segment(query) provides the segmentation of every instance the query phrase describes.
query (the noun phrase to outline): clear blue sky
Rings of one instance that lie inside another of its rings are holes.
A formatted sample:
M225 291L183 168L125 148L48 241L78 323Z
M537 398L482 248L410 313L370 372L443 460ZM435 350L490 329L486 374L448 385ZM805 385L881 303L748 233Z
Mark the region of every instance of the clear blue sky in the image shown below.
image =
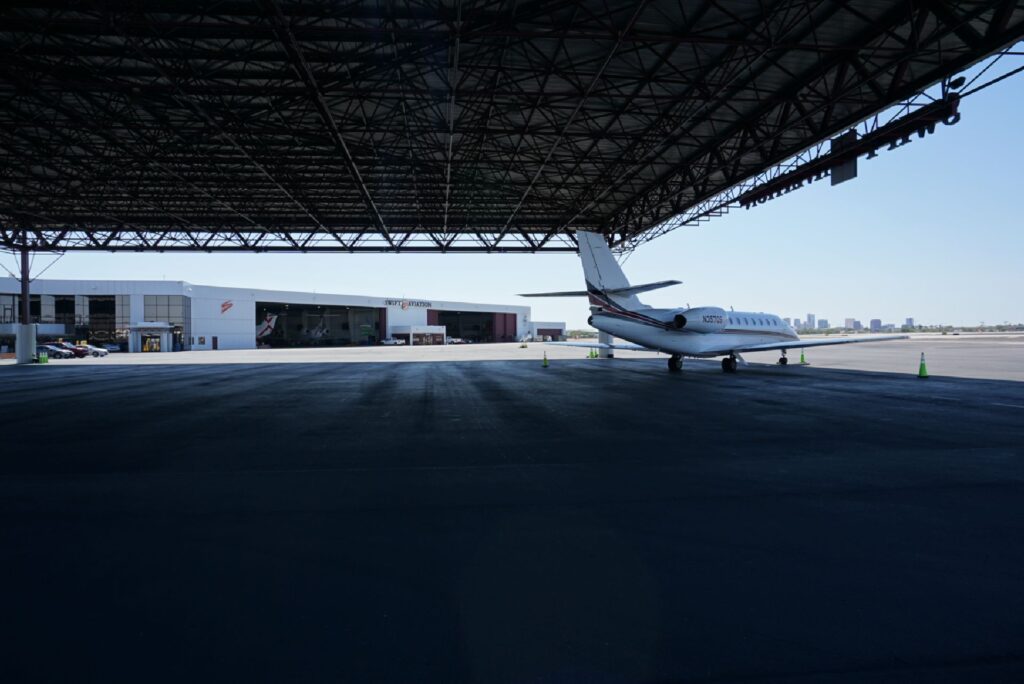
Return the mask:
M953 127L939 126L934 135L859 164L860 178L836 187L818 183L749 211L739 210L698 227L684 227L639 248L625 263L626 274L636 283L671 278L683 280L684 285L648 294L644 300L653 306L716 305L803 318L809 311L840 324L845 316L899 323L911 315L920 323L974 324L1024 321L1024 177L1024 76L1020 74L968 98L961 104L962 120ZM576 255L490 255L112 254L68 253L43 277L75 279L168 279L215 285L533 305L533 320L564 320L572 327L584 327L588 311L583 299L524 300L515 296L519 292L581 289L581 270ZM5 254L3 263L10 267L14 259ZM50 259L39 256L36 270Z

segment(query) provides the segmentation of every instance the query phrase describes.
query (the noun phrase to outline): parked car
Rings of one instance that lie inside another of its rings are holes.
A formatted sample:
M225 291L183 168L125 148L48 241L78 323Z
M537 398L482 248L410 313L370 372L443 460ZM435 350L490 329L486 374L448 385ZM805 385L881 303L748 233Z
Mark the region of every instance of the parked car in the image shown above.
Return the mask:
M90 356L97 357L105 357L109 353L107 349L89 344L84 345L88 350Z
M381 340L381 344L386 345L405 345L407 340L390 337Z
M52 344L40 344L42 345L37 345L36 350L37 355L44 353L50 358L63 359L72 357L73 353L67 350Z
M118 344L109 343L102 346L109 352L120 352L122 347Z
M54 345L69 351L74 357L79 358L85 357L90 353L88 347L73 344L67 341L54 343Z

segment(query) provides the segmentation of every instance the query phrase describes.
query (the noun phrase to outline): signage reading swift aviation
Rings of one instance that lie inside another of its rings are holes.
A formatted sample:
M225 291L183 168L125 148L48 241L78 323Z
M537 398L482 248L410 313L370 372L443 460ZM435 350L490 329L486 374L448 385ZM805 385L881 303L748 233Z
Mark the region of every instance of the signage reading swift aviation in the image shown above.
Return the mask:
M674 371L681 370L683 356L705 358L723 356L722 367L725 372L735 372L741 352L781 350L779 364L787 364L786 351L795 348L878 341L908 338L904 335L873 336L868 338L836 338L820 340L800 340L794 329L775 314L731 311L716 307L657 309L641 303L637 294L681 283L674 280L631 286L602 235L578 230L577 236L587 289L582 291L530 294L521 296L584 296L589 298L591 314L588 323L599 330L634 344L559 343L563 345L597 348L659 351L669 354L668 367Z

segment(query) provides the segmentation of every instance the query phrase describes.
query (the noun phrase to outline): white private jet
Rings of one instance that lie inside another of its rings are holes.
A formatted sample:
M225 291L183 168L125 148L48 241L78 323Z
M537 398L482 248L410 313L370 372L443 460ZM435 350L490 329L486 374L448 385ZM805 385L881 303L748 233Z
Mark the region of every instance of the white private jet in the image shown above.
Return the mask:
M780 364L787 364L787 349L901 339L907 339L906 335L874 335L870 337L846 337L816 340L801 340L793 328L776 315L756 312L727 311L718 307L656 309L639 302L637 294L682 283L675 280L662 281L634 286L630 284L601 234L576 231L587 289L583 291L525 294L520 296L535 297L583 296L589 298L591 313L588 323L602 332L636 344L564 343L558 344L605 349L621 349L669 353L668 367L672 372L681 370L683 357L709 358L723 356L722 370L735 373L741 352L781 350Z

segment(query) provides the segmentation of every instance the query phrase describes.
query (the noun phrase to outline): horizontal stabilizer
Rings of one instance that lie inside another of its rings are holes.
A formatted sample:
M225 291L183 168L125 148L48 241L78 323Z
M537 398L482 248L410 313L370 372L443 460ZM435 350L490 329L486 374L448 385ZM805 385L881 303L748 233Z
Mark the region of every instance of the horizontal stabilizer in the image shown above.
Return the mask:
M566 291L564 292L532 293L519 294L518 296L527 297L587 297L589 292L583 291Z
M681 281L673 280L668 280L640 285L606 289L601 291L605 295L629 296L644 292L671 286L681 284ZM526 293L518 295L525 297L584 297L588 296L588 291L566 291L562 292L534 293Z
M681 281L673 280L667 280L644 284L626 287L607 289L603 291L607 294L625 296L632 295L676 285L681 284Z

